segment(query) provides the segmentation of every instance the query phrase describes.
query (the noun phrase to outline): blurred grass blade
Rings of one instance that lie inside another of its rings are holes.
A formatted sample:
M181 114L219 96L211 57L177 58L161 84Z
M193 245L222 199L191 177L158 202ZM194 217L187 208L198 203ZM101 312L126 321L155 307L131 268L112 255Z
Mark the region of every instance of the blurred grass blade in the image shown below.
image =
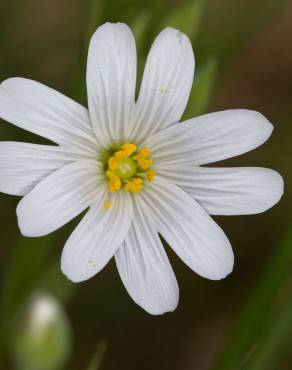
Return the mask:
M88 12L88 16L81 45L80 46L80 51L78 60L76 64L76 77L73 83L73 98L75 99L84 105L86 105L86 66L88 50L89 44L91 37L101 22L104 4L104 0L91 0L89 3Z
M147 39L147 31L151 20L151 16L148 12L144 11L136 17L131 26L132 30L134 34L137 48L137 54L138 58L137 69L136 93L137 94L136 98L138 97L138 93L140 89L144 69L147 55L147 45L146 47Z
M37 284L39 278L41 277L43 268L46 265L48 257L52 248L50 244L49 238L29 238L19 237L19 238L14 251L11 257L9 265L3 280L1 299L1 320L4 322L12 317L25 298Z
M200 68L195 76L193 88L190 96L186 110L184 115L184 119L190 118L206 113L209 104L213 89L217 70L217 63L214 59L210 59L207 63Z
M89 41L92 35L100 24L102 12L103 12L103 8L104 4L103 5L103 0L92 0L88 3L90 3L88 15L87 29L85 35L84 42L85 40L85 47L87 53L87 49Z
M163 27L172 27L178 29L183 32L189 36L191 40L194 40L196 36L200 26L203 13L206 1L207 0L193 0L191 1L187 1L181 5L174 8L164 19L162 23Z
M0 357L1 357L9 343L11 332L11 326L19 309L33 289L37 287L38 281L42 275L42 271L47 262L51 249L52 249L48 238L29 238L19 237L17 243L10 259L9 265L3 279L0 303Z
M258 349L255 355L251 357L251 361L248 362L248 370L269 369L279 369L279 360L281 356L285 351L290 350L292 334L292 296L291 293L289 302L285 303L281 309L276 312L272 319L266 322L266 325L261 336L261 340L259 340Z
M149 13L145 11L136 16L136 17L132 23L131 28L135 36L135 39L137 47L138 54L139 56L144 52L145 48L145 43L147 30L151 17Z
M291 272L292 258L292 227L282 244L276 246L275 251L258 280L249 300L233 332L217 365L213 369L220 370L233 370L237 369L239 364L254 345L258 343L260 334L267 324L272 305L282 286ZM258 367L259 370L266 367ZM287 321L291 320L288 316Z
M91 361L89 366L87 370L100 370L101 365L105 354L107 350L108 346L107 342L103 341L101 341L98 345L96 350Z

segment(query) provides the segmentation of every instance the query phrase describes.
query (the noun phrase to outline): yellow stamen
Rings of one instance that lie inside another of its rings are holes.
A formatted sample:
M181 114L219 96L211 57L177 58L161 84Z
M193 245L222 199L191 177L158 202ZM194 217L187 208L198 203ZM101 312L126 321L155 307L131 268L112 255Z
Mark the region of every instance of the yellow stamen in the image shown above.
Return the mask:
M122 148L124 152L128 154L128 156L130 156L136 151L137 147L135 144L127 143L123 145Z
M152 170L153 160L150 156L150 152L149 148L145 147L138 151L137 146L131 143L124 143L117 152L112 152L111 156L108 160L106 174L108 181L108 188L110 193L116 192L121 189L123 189L132 193L136 193L142 190L144 186L144 181L152 182L156 176L156 172ZM107 201L104 204L105 209L111 207L111 202Z
M148 169L152 166L153 162L154 161L150 158L147 158L150 156L150 152L149 148L143 148L136 156L135 158L137 161L140 167L144 170Z
M141 150L140 151L137 155L136 158L137 160L142 159L146 159L148 156L149 158L150 152L149 148L146 147Z
M104 208L108 209L112 207L112 202L110 201L105 201L104 204Z
M110 192L114 192L118 191L121 187L122 184L120 178L112 171L108 170L106 173L107 176L109 180L109 190Z
M134 178L134 179L125 184L125 189L130 192L135 193L136 193L142 190L143 188L143 182L141 178Z
M118 151L114 154L115 159L116 158L127 158L128 156L128 154L122 150Z
M111 157L108 161L108 166L109 170L114 171L116 168L118 163L117 158L113 157Z
M150 170L147 171L146 176L147 180L150 182L152 182L154 179L156 175L156 172L155 171L150 169Z
M136 151L137 147L135 144L127 143L123 145L122 146L122 150L117 151L114 155L117 158L125 158L129 157Z
M148 169L152 166L153 162L153 160L151 159L137 159L137 161L140 167L144 170Z

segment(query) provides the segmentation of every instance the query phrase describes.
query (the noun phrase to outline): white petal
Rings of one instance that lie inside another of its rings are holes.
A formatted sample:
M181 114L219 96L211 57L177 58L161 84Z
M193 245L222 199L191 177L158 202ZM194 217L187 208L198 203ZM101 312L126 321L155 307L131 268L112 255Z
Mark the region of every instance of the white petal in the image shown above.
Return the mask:
M193 271L206 278L217 280L224 278L231 272L233 268L234 258L231 246L227 238L222 230L211 218L200 205L181 189L170 182L158 176L157 175L154 182L141 193L141 197L144 201L151 209L155 224L159 232L177 254Z
M259 113L254 111L237 109L239 110L230 110L206 114L178 124L154 135L148 138L144 144L149 147L157 165L163 162L168 162L173 164L185 163L202 164L206 164L218 161L242 154L251 150L264 143L271 135L273 128L271 124L264 116Z
M195 62L192 47L189 39L186 35L175 29L170 28L166 28L157 37L152 46L147 59L139 96L136 109L135 130L133 134L136 140L139 140L170 125L179 121L185 109L189 96L193 81Z
M176 279L163 246L157 233L150 221L145 204L141 205L137 196L135 201L134 215L131 229L123 245L116 253L115 258L118 270L124 285L132 299L145 310L151 314L162 314L169 311L173 311L177 306L179 297L179 291Z
M131 122L131 114L135 101L136 71L136 50L135 41L131 31L125 24L120 23L114 24L106 23L97 29L90 42L87 69L87 78L88 100L90 115L97 136L105 147L112 145L115 142L123 141L129 129Z
M52 172L66 165L73 161L80 159L80 155L71 150L57 146L51 146L17 142L0 142L0 171L1 175L0 180L0 191L8 194L17 195L25 195L39 182Z
M253 167L231 168L214 168L183 166L183 165L175 167L168 165L162 165L158 173L165 178L175 183L181 187L203 206L203 207L209 214L218 215L241 215L254 214L266 211L278 202L283 194L283 179L277 172L270 169Z
M72 163L54 172L42 181L18 203L17 212L19 226L23 235L28 236L40 236L48 234L64 225L87 208L91 204L93 203L97 193L99 184L105 179L101 169L101 164L92 160L85 160Z
M61 268L63 272L68 278L74 282L80 282L88 279L100 271L108 262L123 242L129 230L132 219L133 206L131 197L129 193L120 191L111 195L108 194L107 188L104 185L101 190L101 195L95 205L91 207L83 219L71 235L66 244L62 253ZM104 203L110 195L113 207L106 209Z
M0 88L0 117L5 120L25 129L59 144L79 150L87 152L96 152L98 144L93 131L87 109L60 93L46 86L34 81L22 78L11 78L1 83Z

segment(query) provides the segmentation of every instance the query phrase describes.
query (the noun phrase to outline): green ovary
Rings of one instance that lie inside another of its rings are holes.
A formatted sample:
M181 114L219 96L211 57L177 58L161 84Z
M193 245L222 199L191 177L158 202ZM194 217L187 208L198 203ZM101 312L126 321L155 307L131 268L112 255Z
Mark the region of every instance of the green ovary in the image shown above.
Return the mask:
M137 167L135 162L133 159L129 158L121 158L117 160L116 165L114 171L119 178L122 179L127 179L132 177L135 175Z

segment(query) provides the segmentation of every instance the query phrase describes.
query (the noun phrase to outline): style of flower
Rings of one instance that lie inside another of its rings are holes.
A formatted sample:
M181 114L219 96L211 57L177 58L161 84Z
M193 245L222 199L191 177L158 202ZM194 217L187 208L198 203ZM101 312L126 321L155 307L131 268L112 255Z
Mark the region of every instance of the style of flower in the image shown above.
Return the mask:
M253 214L265 211L278 202L283 192L283 180L277 172L264 168L223 168L202 166L248 152L265 142L271 134L272 126L262 114L248 110L229 110L203 115L180 123L192 86L195 62L191 44L187 36L175 29L167 28L159 34L149 52L139 95L135 102L136 78L136 50L133 35L125 24L107 24L98 28L90 42L87 70L88 110L65 96L39 83L21 78L8 79L0 84L0 117L24 129L46 138L59 145L40 145L16 142L0 142L0 192L23 196L17 207L18 224L23 235L33 237L50 234L87 209L86 214L68 239L62 252L61 269L72 282L80 282L90 278L100 271L114 255L122 281L133 300L151 314L159 314L176 309L179 296L178 284L159 235L166 241L175 252L194 272L208 279L218 280L227 276L233 269L234 258L231 246L223 231L209 215L226 215Z

